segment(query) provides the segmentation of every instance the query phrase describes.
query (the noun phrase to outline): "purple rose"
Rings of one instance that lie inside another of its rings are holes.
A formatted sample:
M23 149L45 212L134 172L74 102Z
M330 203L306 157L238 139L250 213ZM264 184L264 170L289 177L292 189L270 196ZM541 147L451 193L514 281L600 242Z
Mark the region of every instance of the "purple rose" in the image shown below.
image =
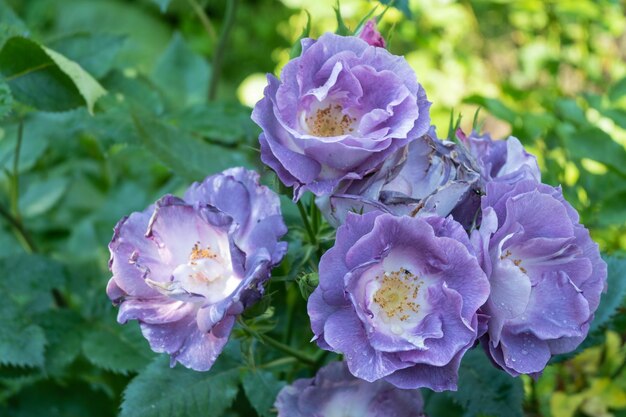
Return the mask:
M318 195L328 195L341 180L361 178L374 171L393 153L427 131L430 121L426 96L413 71L404 58L390 54L387 50L368 45L365 41L356 37L344 37L326 33L317 40L307 39L302 40L302 54L288 63L282 71L280 80L269 74L264 97L254 108L252 118L264 131L259 137L262 161L274 170L285 185L294 187L294 198L298 199L307 189Z
M372 46L384 48L386 47L386 43L384 39L380 33L377 28L377 23L375 19L370 19L372 20L367 21L363 27L358 35L359 38L362 39Z
M491 294L482 312L488 316L488 331L482 339L483 344L495 363L514 376L521 374L540 375L552 355L572 351L584 340L606 284L606 263L601 259L597 244L591 240L588 230L580 224L578 214L564 199L559 189L529 179L515 183L493 182L487 184L486 196L482 198L482 223L479 231L473 232L472 241L480 255L482 265L491 283Z
M401 390L386 382L380 381L369 383L356 378L351 375L344 363L340 362L334 362L318 370L315 378L295 380L293 384L282 389L277 398L275 405L278 411L278 417L314 417L323 416L327 417L340 416L379 417L423 417L423 401L419 390Z
M269 278L271 268L280 262L286 251L286 243L277 241L287 231L282 219L278 196L266 187L259 185L257 173L240 168L235 168L207 178L201 183L195 183L187 191L184 199L166 195L144 211L134 213L118 222L109 248L111 253L110 268L113 275L107 286L107 294L114 303L119 305L118 322L123 323L134 319L139 321L143 334L155 352L165 352L171 355L172 366L177 362L195 370L204 371L210 368L226 343L237 315L261 296L264 282Z
M495 181L512 183L526 179L530 179L541 180L541 174L535 156L528 153L518 139L512 136L505 140L492 140L490 135L486 134L481 136L474 132L467 136L459 129L456 134L460 140L465 146L471 154L484 182Z
M398 215L411 215L427 213L434 214L444 217L450 214L468 228L474 219L480 206L480 177L463 149L451 142L438 140L432 127L429 133L419 138L387 160L380 170L362 180L346 181L331 195L316 198L318 205L330 223L336 226L343 222L348 212L364 213L377 210Z
M352 374L369 382L383 379L400 388L427 387L437 391L456 389L458 367L463 354L473 345L477 336L477 311L489 295L489 283L475 256L468 237L462 226L451 219L434 216L417 218L372 212L361 216L349 213L343 226L338 228L335 245L322 256L319 268L319 285L308 300L308 311L316 341L321 348L342 353Z

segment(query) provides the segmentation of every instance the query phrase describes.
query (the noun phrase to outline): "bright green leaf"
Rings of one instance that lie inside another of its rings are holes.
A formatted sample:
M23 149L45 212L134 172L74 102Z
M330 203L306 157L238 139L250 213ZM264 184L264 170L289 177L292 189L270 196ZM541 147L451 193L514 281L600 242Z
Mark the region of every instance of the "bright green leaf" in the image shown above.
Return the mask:
M565 134L561 135L563 139L567 144L567 149L572 157L579 159L588 158L602 163L612 168L626 176L626 149L616 142L606 133L598 128L591 127L576 132L572 134Z
M510 108L501 101L497 99L473 95L464 100L465 103L474 104L482 107L494 116L511 124L511 125L515 125L519 116L518 113Z
M51 111L62 111L74 108L84 104L91 113L96 100L107 92L96 81L77 64L58 53L40 45L29 39L17 36L9 39L5 44L0 52L0 74L4 77L12 92L15 99L42 110Z
M180 366L170 369L167 357L161 356L154 361L129 384L124 393L124 398L121 408L120 417L180 417L209 415L214 416L220 416L231 404L238 392L239 373L237 369L230 368L222 365L224 353L209 372L197 372Z
M336 34L344 36L352 35L352 32L346 25L341 14L340 2L337 0L336 5L334 8L336 20L337 22L337 28L335 32Z
M97 33L93 34L83 33L55 40L49 46L56 51L79 64L83 69L96 78L100 78L110 71L117 55L125 40L125 36Z
M272 408L279 391L287 384L279 380L270 372L253 369L245 373L242 380L244 391L251 404L260 416L267 417L274 415L270 410Z
M311 18L310 13L306 10L307 18L307 23L302 32L296 41L293 45L290 52L290 58L294 58L300 56L302 51L302 45L301 43L302 39L309 37L311 29Z
M84 354L90 362L99 367L115 372L125 374L129 372L139 371L147 365L154 356L149 347L148 343L143 337L138 326L135 322L131 322L124 325L115 325L117 324L106 325L102 324L95 327L85 333L82 345Z

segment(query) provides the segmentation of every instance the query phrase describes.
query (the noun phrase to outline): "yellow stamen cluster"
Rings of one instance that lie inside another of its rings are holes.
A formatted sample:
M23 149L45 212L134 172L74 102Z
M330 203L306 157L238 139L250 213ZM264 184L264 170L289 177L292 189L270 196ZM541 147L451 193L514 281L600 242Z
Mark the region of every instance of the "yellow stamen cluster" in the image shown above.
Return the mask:
M305 118L306 122L310 129L312 134L319 137L329 137L342 135L353 131L352 124L356 119L342 113L342 107L339 105L329 105L328 107L319 109L315 112L313 116L309 116Z
M409 312L418 313L421 305L415 302L423 282L420 278L404 268L400 268L400 270L389 273L385 273L383 277L376 277L381 281L381 285L374 295L373 299L382 309L388 318L397 318L401 321L406 321L409 317Z
M200 247L200 242L196 242L193 247L189 258L192 265L196 265L195 261L202 259L216 259L217 255L210 248L210 246L207 246L206 249Z
M523 262L519 259L513 259L512 261L514 265L518 267L522 273L523 272L525 275L527 272L527 270L523 267L521 266L521 262ZM506 259L512 255L512 254L508 249L504 254L500 256L501 261L502 260Z

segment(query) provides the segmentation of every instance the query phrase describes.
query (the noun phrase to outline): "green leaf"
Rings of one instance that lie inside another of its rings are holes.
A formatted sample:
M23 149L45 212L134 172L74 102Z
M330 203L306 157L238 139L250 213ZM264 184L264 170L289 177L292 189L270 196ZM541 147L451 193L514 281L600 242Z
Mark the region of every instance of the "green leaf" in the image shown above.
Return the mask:
M8 85L4 81L0 81L0 121L9 114L12 108L13 102L13 97L10 89Z
M521 379L513 378L504 372L496 368L490 363L482 349L476 348L470 351L464 356L459 373L458 391L449 393L452 398L464 408L463 417L491 416L496 417L523 417L522 404L524 395Z
M302 296L306 301L312 293L317 287L319 283L319 278L318 273L314 272L302 274L296 280L300 290Z
M211 102L206 104L198 105L187 108L179 112L172 122L181 128L207 139L211 139L226 144L233 145L237 143L249 142L257 138L256 131L256 127L250 119L250 110L236 103Z
M16 100L39 109L49 111L62 111L85 105L91 113L96 100L107 92L87 73L77 64L57 52L40 45L29 39L17 36L9 39L5 44L0 52L0 72L9 86Z
M12 320L7 320L3 316L4 321L2 326L0 326L0 364L7 364L21 366L33 366L40 367L44 365L44 354L46 342L44 331L38 326L33 324L29 325L21 325Z
M164 13L166 12L170 2L170 0L152 0L154 3L158 5L162 13Z
M337 22L337 28L335 33L339 35L346 36L352 35L352 31L347 27L341 15L340 5L340 1L338 0L336 2L336 6L334 6L334 9Z
M37 321L44 330L47 341L47 345L45 351L45 367L47 372L54 375L58 374L78 356L80 352L85 328L85 321L75 312L68 309L58 309L44 313L37 317Z
M267 417L274 415L270 410L272 407L279 392L286 384L285 382L278 380L271 372L254 369L245 373L243 377L242 384L246 395L250 403L260 416Z
M309 37L311 29L311 17L309 11L304 11L307 15L307 23L305 27L300 35L292 47L290 53L290 58L292 59L301 55L302 49L302 45L301 43L302 39Z
M56 51L79 64L82 68L90 74L99 79L110 71L117 55L124 42L125 37L120 35L83 33L62 38L52 42L49 46Z
M109 325L101 324L89 331L85 333L82 345L83 352L90 362L99 367L105 369L118 373L125 374L143 369L150 361L154 356L149 347L148 343L143 337L136 322L130 322L124 325Z
M54 207L64 194L68 186L68 179L61 177L54 177L43 181L34 183L27 188L25 193L20 197L19 204L22 215L27 218L37 216L42 214Z
M27 36L28 34L28 29L22 20L17 15L11 7L4 0L0 0L0 15L2 18L0 22L0 47L11 37L18 35Z
M579 159L588 158L602 163L612 168L621 174L626 175L626 151L623 146L612 140L610 136L599 128L590 127L571 134L565 134L561 135L567 145L567 149L572 157Z
M176 173L191 181L200 180L209 175L223 170L230 167L248 165L241 150L213 145L196 138L181 130L159 122L146 119L142 120L135 116L135 125L142 141L148 150L154 154L162 162Z
M167 357L162 356L157 358L127 386L121 408L120 417L182 417L198 415L220 416L231 404L238 392L239 373L237 369L224 366L224 352L209 372L198 372L187 369L179 365L170 370Z
M592 333L606 325L609 320L616 312L619 306L623 303L626 298L626 258L622 256L608 256L604 258L607 263L607 269L608 273L607 278L607 293L603 294L599 306L595 313L593 322L588 333Z
M62 265L57 262L39 255L20 254L8 257L0 258L0 292L8 299L12 300L23 314L38 313L46 310L54 305L51 292L53 288L62 288L65 283L65 273Z
M500 119L508 122L512 125L515 125L518 118L518 113L511 109L501 101L497 99L484 97L476 95L473 95L463 100L465 103L474 104L482 107L494 116Z
M205 102L207 98L210 76L210 67L204 58L193 52L179 33L175 33L165 51L160 57L152 74L152 78L158 86L162 88L167 97L178 107L198 103Z
M409 0L380 0L381 3L387 5L391 5L391 6L396 8L402 12L408 18L412 18L412 13L409 6Z
M626 95L626 77L624 77L611 87L608 95L611 102L616 102Z

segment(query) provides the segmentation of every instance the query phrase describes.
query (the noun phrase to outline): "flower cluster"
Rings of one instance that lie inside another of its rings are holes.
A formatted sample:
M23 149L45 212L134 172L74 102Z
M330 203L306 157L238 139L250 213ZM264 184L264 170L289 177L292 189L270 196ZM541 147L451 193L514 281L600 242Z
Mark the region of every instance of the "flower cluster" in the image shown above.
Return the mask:
M283 70L280 81L270 76L264 99L257 104L253 118L263 129L261 136L262 158L286 186L293 186L296 200L304 190L311 190L327 220L337 228L335 245L322 256L319 266L319 285L307 301L315 341L321 348L343 354L348 370L356 377L372 382L383 380L401 388L427 387L437 391L456 389L460 361L466 351L480 342L495 365L512 375L539 375L553 355L574 350L585 337L606 283L606 265L574 209L564 199L560 189L542 183L536 158L527 152L518 139L494 140L487 135L456 133L457 142L439 140L433 128L427 129L429 104L412 71L406 69L406 63L383 49L385 42L369 23L360 34L360 38L325 35L316 41L304 39L302 56L291 61Z
M465 353L480 343L495 365L512 375L539 375L553 355L574 350L586 336L606 283L606 266L588 232L560 189L542 183L537 161L515 137L497 141L486 135L456 133L457 141L440 140L430 125L429 102L412 69L403 58L389 53L372 20L355 36L322 35L318 40L302 39L302 54L285 65L280 80L270 75L264 98L256 105L251 118L261 126L261 158L294 193L295 201L307 190L315 194L317 205L337 231L334 245L320 257L318 286L309 298L307 308L315 341L320 348L342 354L345 361L322 368L314 379L300 380L282 390L275 404L280 416L343 415L348 405L353 416L421 416L422 400L415 388L426 387L436 391L456 390L460 363ZM119 308L119 323L137 319L153 351L169 353L172 362L197 370L208 370L227 342L237 316L262 296L271 270L285 255L287 246L279 240L286 232L277 195L259 183L259 174L236 167L192 185L181 199L167 195L153 205L118 222L110 246L112 275L106 293Z

